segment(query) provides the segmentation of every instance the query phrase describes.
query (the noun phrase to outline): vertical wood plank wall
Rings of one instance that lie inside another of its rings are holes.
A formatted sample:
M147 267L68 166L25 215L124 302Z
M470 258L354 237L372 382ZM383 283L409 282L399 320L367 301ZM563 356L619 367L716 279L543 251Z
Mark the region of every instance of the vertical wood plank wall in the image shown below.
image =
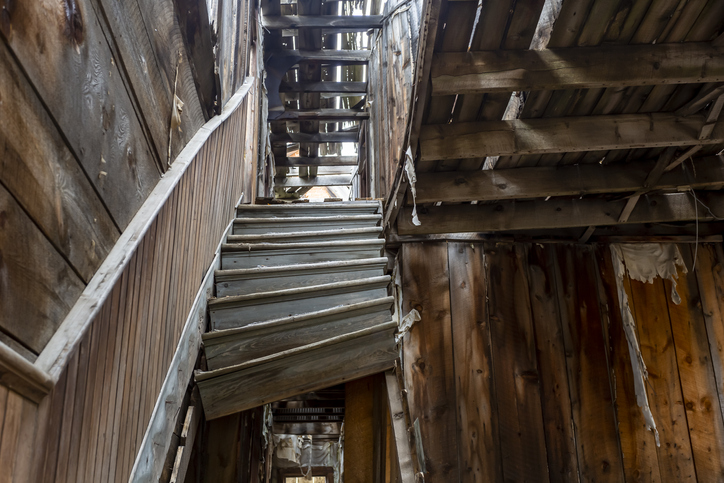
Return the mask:
M256 181L254 172L247 169L247 165L254 166L256 144L254 132L258 127L256 90L252 89L243 102L230 117L211 134L152 223L111 294L72 355L53 391L39 406L0 385L0 443L1 481L49 481L65 482L88 481L119 482L127 480L161 386L176 348L184 323L225 228L233 217L235 204L243 193L251 200Z
M709 482L724 481L724 382L723 378L724 312L724 251L721 244L679 245L689 273L679 272L678 291L683 302L678 306L671 301L671 281L656 280L652 285L626 279L625 285L637 325L637 334L649 373L648 396L662 445L657 448L653 433L647 431L636 399L627 343L623 331L609 249L605 246L455 243L405 244L403 248L403 290L405 313L415 307L422 316L404 339L404 373L412 421L419 418L428 482L533 481L692 481ZM696 270L691 269L696 255Z
M389 194L403 153L401 149L405 144L412 92L412 83L416 67L421 13L423 2L419 0L400 7L396 14L392 14L401 1L387 2L381 15L389 15L373 46L372 57L370 61L368 78L379 82L370 82L368 89L370 104L369 136L366 145L368 159L375 162L369 162L360 172L363 189L368 186L373 187L374 191L371 195L378 198L386 198Z

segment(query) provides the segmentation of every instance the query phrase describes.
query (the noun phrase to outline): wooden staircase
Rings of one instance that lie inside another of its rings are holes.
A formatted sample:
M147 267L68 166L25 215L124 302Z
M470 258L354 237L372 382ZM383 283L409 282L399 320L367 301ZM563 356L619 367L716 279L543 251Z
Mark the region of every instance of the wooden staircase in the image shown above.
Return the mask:
M383 248L381 206L377 201L246 206L238 208L232 233L222 247L221 268L215 273L216 297L209 302L210 330L203 338L208 371L197 372L196 377L207 419L212 419L275 401L379 372L392 367L397 354L394 338L396 324L390 316L394 298L388 295L389 276L385 274L386 258L381 257Z

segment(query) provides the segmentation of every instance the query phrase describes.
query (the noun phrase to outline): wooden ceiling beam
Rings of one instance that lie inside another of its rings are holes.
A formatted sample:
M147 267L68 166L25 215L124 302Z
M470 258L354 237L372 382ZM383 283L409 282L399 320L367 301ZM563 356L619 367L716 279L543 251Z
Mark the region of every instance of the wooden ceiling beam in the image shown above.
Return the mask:
M309 82L289 83L281 82L279 92L310 92L348 94L365 94L367 91L367 82L338 82L325 81L321 82Z
M286 188L306 187L325 186L349 186L352 181L352 175L317 175L319 176L299 177L288 176L283 178L275 178L274 183L275 187Z
M358 130L322 133L270 133L270 142L273 144L296 143L325 143L348 142L358 142Z
M404 206L398 218L398 235L412 235L458 233L489 233L493 232L618 225L620 215L628 200L608 201L599 198L589 199L574 198L543 201L504 201L499 203L468 205L417 206L417 212L421 226L415 226L411 220L411 207ZM636 205L626 223L630 224L682 222L697 219L701 222L716 220L705 206L706 204L717 217L724 217L724 197L716 195L696 194L702 203L696 208L693 196L689 193L675 193L673 194L644 196Z
M433 95L474 94L521 91L602 88L670 84L724 82L724 47L714 47L709 42L629 45L609 45L598 47L584 47L538 50L509 50L439 53L434 56L431 74Z
M554 118L523 119L424 126L420 136L421 160L426 161L534 154L557 153L694 145L701 144L719 144L724 142L724 122L720 121L715 125L708 139L700 141L699 135L707 120L702 116L678 117L670 113L655 113L651 114L632 114Z
M358 164L358 160L357 156L321 156L313 158L305 157L285 157L275 158L275 167L289 167L330 166L355 166Z
M490 201L602 194L635 192L642 188L655 166L654 160L605 166L596 164L556 167L540 167L482 170L471 172L426 172L417 174L416 191L416 203ZM647 190L678 190L690 187L694 189L719 189L724 187L724 157L712 156L696 160L696 172L691 175L692 179L687 179L678 171L665 172L656 182L647 184Z
M366 64L371 56L371 50L282 50L274 52L275 57L293 58L295 62L317 62L327 64L353 65L360 64Z
M364 30L381 28L382 24L383 16L334 16L328 15L318 16L310 15L290 16L264 16L262 21L264 28L271 30L306 28L333 29L340 28L339 29L364 31Z
M283 120L326 121L355 121L369 119L369 112L350 109L303 109L301 110L286 110L279 116L274 119L278 121Z

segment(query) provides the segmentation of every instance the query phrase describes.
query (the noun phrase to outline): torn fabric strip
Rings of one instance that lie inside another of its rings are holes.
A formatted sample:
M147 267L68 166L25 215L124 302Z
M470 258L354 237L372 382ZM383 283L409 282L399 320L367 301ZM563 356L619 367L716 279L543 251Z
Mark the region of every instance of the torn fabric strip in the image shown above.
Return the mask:
M414 167L411 150L409 146L405 154L405 172L407 176L410 187L410 189L413 199L412 222L415 226L420 226L421 224L418 218L416 208L416 190L415 186L416 182L416 175Z
M647 370L636 335L636 327L624 286L624 279L626 268L624 264L624 256L621 249L621 245L611 245L611 252L613 265L616 278L616 283L621 314L624 331L627 341L632 369L633 371L635 392L638 406L642 409L645 423L648 430L654 433L656 445L660 446L659 434L649 405L645 384L648 377Z

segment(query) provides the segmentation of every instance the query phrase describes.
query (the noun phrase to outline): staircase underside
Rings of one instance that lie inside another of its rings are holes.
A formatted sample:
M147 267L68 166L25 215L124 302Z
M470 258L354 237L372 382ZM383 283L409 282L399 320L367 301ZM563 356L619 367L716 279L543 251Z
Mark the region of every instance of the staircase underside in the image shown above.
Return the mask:
M208 371L197 372L196 377L207 419L212 419L282 399L291 397L383 371L393 366L397 355L394 334L397 327L390 314L395 298L388 296L389 276L385 274L386 259L381 256L385 241L380 238L381 205L377 202L343 202L282 205L255 205L238 208L233 233L222 246L221 269L216 272L216 298L209 302L211 329L203 338Z

